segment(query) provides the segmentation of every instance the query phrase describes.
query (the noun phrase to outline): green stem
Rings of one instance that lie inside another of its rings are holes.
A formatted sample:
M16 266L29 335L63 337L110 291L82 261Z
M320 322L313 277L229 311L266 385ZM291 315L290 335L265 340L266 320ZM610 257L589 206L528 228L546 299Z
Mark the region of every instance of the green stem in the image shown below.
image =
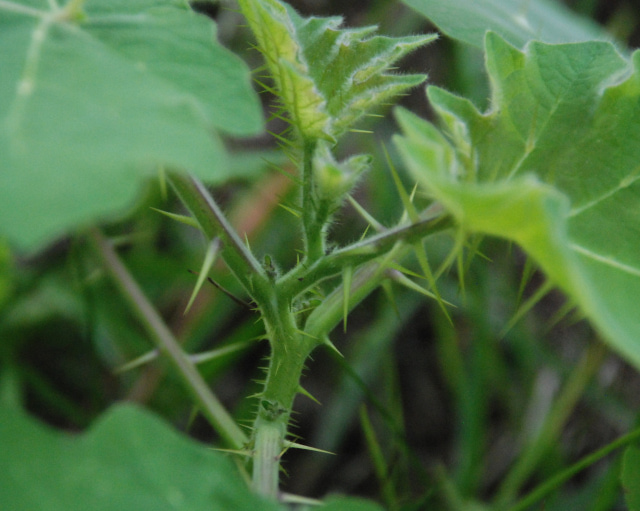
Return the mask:
M495 502L499 508L503 508L515 500L517 493L532 473L561 433L562 428L583 393L586 386L601 364L604 353L604 349L601 344L594 344L587 349L582 359L572 372L567 382L541 427L537 436L527 447L504 479L496 495Z
M110 244L98 229L92 229L89 233L89 238L95 247L96 251L115 282L131 306L133 311L157 346L168 358L174 366L188 391L192 393L202 412L216 430L233 449L242 449L248 440L244 434L224 407L210 389L194 365L186 355L173 335L120 260Z
M299 384L305 362L310 353L318 343L297 330L293 314L288 306L277 308L279 314L275 317L264 315L264 321L271 347L271 352L264 389L259 397L258 412L254 425L253 484L255 491L268 497L278 496L278 482L280 466L280 457L284 449L284 444L294 399L299 389Z
M254 425L255 429L254 444L252 484L255 492L268 498L275 500L279 494L279 465L280 459L283 449L283 440L286 433L286 424L279 422L275 423L271 421L262 420L259 416Z
M439 216L424 219L409 225L398 226L381 233L335 251L321 258L312 265L300 264L278 281L279 290L285 295L294 297L323 280L332 277L341 273L343 268L347 266L357 267L367 262L386 254L400 242L409 245L426 237L453 227L453 218L446 216Z
M215 201L201 182L194 177L178 173L169 173L169 180L180 198L196 219L207 237L212 239L218 236L223 242L222 257L236 277L250 295L255 298L254 294L256 281L264 283L268 280L263 268L243 242L226 218Z
M640 428L621 437L595 452L586 456L560 473L554 476L537 487L513 506L509 508L509 511L523 511L539 501L569 480L575 475L581 471L589 467L612 452L620 448L628 445L640 440Z

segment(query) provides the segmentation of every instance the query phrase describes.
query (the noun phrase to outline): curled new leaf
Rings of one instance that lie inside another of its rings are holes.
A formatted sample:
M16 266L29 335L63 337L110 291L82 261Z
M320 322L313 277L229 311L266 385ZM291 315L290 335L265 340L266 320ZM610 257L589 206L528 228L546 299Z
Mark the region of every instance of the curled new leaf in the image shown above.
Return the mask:
M342 17L314 18L303 18L291 7L276 0L240 0L240 5L256 37L259 49L263 53L278 94L298 133L304 139L324 139L332 142L369 110L406 90L423 82L426 77L418 74L404 75L388 74L388 69L403 56L435 39L436 35L421 35L396 38L373 35L377 27L367 27L355 29L340 29Z

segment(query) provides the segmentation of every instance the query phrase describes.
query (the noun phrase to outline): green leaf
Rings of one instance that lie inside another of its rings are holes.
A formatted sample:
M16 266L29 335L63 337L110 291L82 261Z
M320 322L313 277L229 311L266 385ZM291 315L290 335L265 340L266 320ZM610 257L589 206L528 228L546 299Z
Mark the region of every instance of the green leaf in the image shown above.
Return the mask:
M491 32L486 39L487 65L492 85L492 109L481 115L470 102L433 87L427 93L444 125L444 132L405 111L397 112L405 135L396 139L405 163L425 189L454 215L461 229L499 236L518 242L559 286L573 298L613 347L640 368L640 323L637 319L637 298L640 294L640 103L640 53L634 55L632 68L609 43L600 42L558 45L530 43L522 53Z
M221 129L236 136L257 133L262 127L261 109L250 84L248 68L236 57L215 42L215 26L205 18L185 8L184 2L152 0L121 1L95 0L88 3L86 12L79 11L76 0L59 9L54 2L0 2L0 233L24 248L33 249L69 230L121 210L134 199L142 177L155 174L158 164L188 170L209 181L220 181L230 176L223 147L215 132Z
M324 139L332 142L369 110L406 90L423 82L426 77L422 75L395 75L387 72L394 63L405 55L435 39L434 35L423 35L395 38L373 35L377 27L367 27L355 29L340 29L342 17L303 18L291 7L276 0L238 0L258 43L258 47L263 54L281 100L301 138Z
M324 501L326 503L320 508L324 511L382 511L383 508L374 502L362 499L350 497L331 497Z
M231 460L180 435L149 413L130 405L121 405L110 409L87 434L76 436L56 431L37 422L18 409L4 406L0 408L0 471L3 475L3 483L0 487L0 500L4 508L14 511L87 511L155 511L185 509L192 511L209 511L213 509L254 510L276 510L280 508L253 495L239 477Z
M610 40L611 36L594 23L573 13L559 2L552 0L404 0L402 1L430 20L446 35L482 49L485 34L488 30L496 32L511 43L521 48L530 40L538 40L551 43L559 43L585 41L596 39Z
M622 469L621 480L624 491L626 504L629 511L640 511L640 448L632 444L625 450Z

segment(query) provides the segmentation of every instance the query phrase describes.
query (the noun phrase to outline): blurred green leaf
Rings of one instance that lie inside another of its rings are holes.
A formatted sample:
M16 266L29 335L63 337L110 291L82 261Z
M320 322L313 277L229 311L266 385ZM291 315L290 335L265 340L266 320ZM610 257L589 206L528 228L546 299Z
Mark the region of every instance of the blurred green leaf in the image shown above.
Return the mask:
M640 448L632 444L626 449L624 454L621 478L623 487L625 494L625 501L629 511L640 511Z
M123 209L134 198L142 177L155 173L159 164L188 170L211 182L232 178L216 129L236 135L256 134L262 127L261 107L249 81L249 72L241 60L215 42L215 24L176 1L140 0L130 2L97 0L88 3L86 12L79 11L75 1L62 8L46 2L21 3L3 2L0 6L0 172L0 232L19 245L31 250L64 232Z
M276 504L264 501L250 492L237 474L232 462L223 455L185 438L150 414L130 405L117 406L108 411L87 434L75 436L50 429L32 419L19 409L2 405L0 409L0 471L3 475L3 483L0 487L0 501L3 507L15 511L87 511L157 511L170 510L209 511L213 509L246 511L280 509Z
M403 0L403 2L432 21L439 29L449 36L482 49L485 33L489 30L500 34L504 39L521 48L530 40L538 40L551 43L586 41L595 39L610 40L611 36L592 21L574 14L558 1L550 0Z
M482 115L470 102L433 87L428 94L445 127L443 134L430 124L403 110L397 113L405 135L396 139L407 165L421 184L457 218L460 229L504 237L516 241L539 263L552 280L573 298L616 350L640 368L640 324L637 319L637 297L640 293L640 187L638 162L640 158L640 76L637 71L640 55L636 52L632 69L610 43L598 42L561 45L530 43L522 53L491 32L486 38L487 66L492 82L492 109Z
M324 511L382 511L383 508L374 502L367 500L350 497L332 497L324 501L327 503L321 509Z

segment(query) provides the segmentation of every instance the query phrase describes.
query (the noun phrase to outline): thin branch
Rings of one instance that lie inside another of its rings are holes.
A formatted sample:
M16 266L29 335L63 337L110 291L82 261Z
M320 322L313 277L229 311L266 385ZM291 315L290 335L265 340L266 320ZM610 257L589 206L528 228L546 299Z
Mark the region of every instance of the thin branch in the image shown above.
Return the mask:
M334 276L340 273L345 266L352 266L356 267L390 252L398 243L410 244L426 237L450 228L454 225L452 217L447 216L439 216L424 219L409 225L398 226L335 251L322 258L310 266L299 265L281 279L278 284L284 294L294 297L316 284L321 280Z
M261 265L246 246L205 187L199 180L192 176L171 172L169 176L169 180L180 198L196 219L204 232L211 240L218 235L223 242L222 257L249 294L253 292L252 276L264 281L268 279Z
M156 345L170 360L182 379L185 386L193 395L202 412L216 430L233 449L241 449L248 441L247 437L238 426L228 412L213 393L196 368L183 351L178 342L121 261L109 242L98 229L93 228L89 233L89 237L103 263L120 290L128 301L132 309Z

